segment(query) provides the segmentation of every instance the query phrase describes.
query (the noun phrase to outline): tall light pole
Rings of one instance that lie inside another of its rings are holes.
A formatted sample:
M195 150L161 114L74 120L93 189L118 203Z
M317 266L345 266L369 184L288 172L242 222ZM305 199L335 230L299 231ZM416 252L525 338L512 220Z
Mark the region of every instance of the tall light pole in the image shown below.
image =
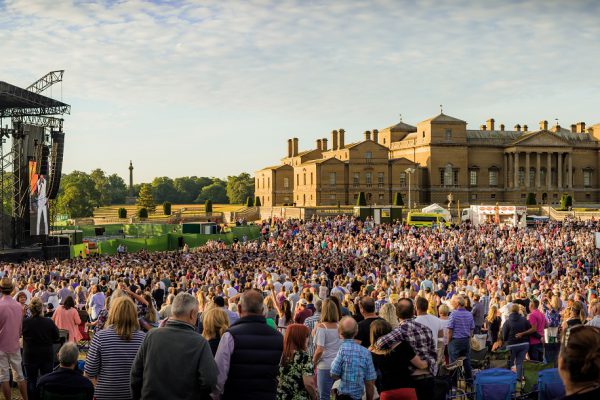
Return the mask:
M408 200L409 210L413 209L412 208L411 197L411 175L415 172L415 168L408 167L405 171L408 175Z

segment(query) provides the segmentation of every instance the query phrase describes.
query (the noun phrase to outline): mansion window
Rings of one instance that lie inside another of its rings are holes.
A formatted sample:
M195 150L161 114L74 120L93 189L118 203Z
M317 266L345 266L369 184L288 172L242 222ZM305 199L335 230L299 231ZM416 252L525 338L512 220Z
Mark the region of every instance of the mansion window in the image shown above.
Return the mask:
M360 174L358 173L354 173L353 178L353 186L357 187L358 185L359 187L360 179Z
M330 196L330 200L331 200L335 201L336 199L336 194L331 194Z
M378 175L378 187L382 188L384 184L384 174L383 172L379 172Z
M540 171L540 183L543 185L547 184L546 183L546 168L541 168Z
M335 186L336 184L336 173L334 172L330 172L329 175L329 185L331 186Z
M306 181L307 183L306 178L306 173L304 173L303 176L303 185L306 185Z
M445 132L445 140L447 141L451 141L452 139L452 130L450 129L446 129Z
M296 186L299 186L299 174L297 174L296 177Z
M497 186L498 184L498 170L496 169L490 169L489 172L489 186Z
M518 182L519 186L521 186L525 185L525 169L522 167L520 167L518 173Z
M378 199L379 197L379 201L383 202L384 200L384 194L379 194Z
M495 199L496 198L496 194L494 193L492 193L490 197L492 198L490 199Z
M528 179L529 179L529 186L535 186L536 169L534 168L530 168Z
M364 158L367 159L372 159L372 152L368 151L366 153L365 151Z
M406 172L401 172L400 175L400 186L402 187L406 187L407 183L407 181Z
M583 173L583 183L584 187L591 187L592 177L592 171L590 170L584 170Z
M267 180L267 188L268 188L272 187L270 185L270 177L268 177Z
M366 183L368 186L372 185L372 174L371 172L367 172L365 175L366 179Z
M440 180L442 186L458 186L458 170L455 170L451 164L447 164L445 168L440 170Z
M478 171L476 170L470 170L469 173L469 182L470 186L477 186Z
M471 194L471 200L477 200L477 194Z
M310 184L313 185L313 174L311 171L310 176Z
M283 185L284 189L289 189L289 177L288 179L287 177L283 179Z

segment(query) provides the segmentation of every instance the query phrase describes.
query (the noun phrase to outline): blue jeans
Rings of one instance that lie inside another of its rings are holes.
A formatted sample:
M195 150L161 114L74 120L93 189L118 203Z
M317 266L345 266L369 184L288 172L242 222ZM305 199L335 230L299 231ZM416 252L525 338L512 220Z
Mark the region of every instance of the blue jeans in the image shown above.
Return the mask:
M513 364L516 364L517 375L518 379L522 379L522 374L523 364L525 357L529 349L529 343L520 343L522 344L511 345L506 347L510 350L510 356L509 365L511 368Z
M461 357L465 357L463 364L465 372L465 377L468 381L472 380L472 369L470 359L470 338L453 339L448 343L449 360L451 363L455 361Z
M543 343L538 343L540 344L530 344L529 349L529 356L530 360L536 361L543 362L544 354Z
M330 374L330 369L321 369L317 368L317 384L319 396L319 400L330 400L331 389L333 385L334 381Z

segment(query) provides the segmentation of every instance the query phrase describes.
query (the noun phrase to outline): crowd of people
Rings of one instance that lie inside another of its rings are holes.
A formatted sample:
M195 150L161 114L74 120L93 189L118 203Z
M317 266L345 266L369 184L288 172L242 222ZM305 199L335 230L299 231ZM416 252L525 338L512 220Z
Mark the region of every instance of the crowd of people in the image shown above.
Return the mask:
M0 380L5 399L11 399L10 376L25 399L43 398L45 393L72 393L75 389L94 399L329 399L332 392L340 399L394 398L408 391L421 399L434 399L435 377L443 366L461 359L468 384L475 373L471 364L473 340L478 339L491 350L508 349L510 358L507 368L513 368L521 380L524 360L555 362L549 345L563 343L557 361L569 398L597 398L600 393L600 281L593 233L600 230L600 222L563 221L522 228L495 225L418 228L397 223L381 224L343 216L303 221L275 219L263 222L260 240L229 245L216 241L185 252L127 253L57 261L32 261L3 265L0 271ZM57 356L55 342L66 339Z

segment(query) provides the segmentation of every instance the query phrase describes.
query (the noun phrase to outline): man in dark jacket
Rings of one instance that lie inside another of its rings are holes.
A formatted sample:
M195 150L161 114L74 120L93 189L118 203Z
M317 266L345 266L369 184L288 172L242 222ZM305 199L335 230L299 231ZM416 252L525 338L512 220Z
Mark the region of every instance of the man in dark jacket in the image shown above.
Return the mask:
M215 358L219 371L217 387L214 394L217 398L220 394L222 399L269 400L275 400L277 391L277 380L280 362L283 349L283 338L281 334L266 324L266 320L263 314L263 295L254 289L242 293L238 307L240 317L222 337Z
M176 400L208 399L217 381L217 370L209 344L202 336L195 331L198 312L198 302L195 297L187 293L181 293L176 296L171 309L172 315L164 327L152 330L147 335L135 358L131 373L131 386L134 399L161 400L165 399Z
M56 370L40 378L37 387L41 397L48 396L54 396L51 398L63 398L60 396L68 396L80 395L82 399L93 400L94 387L91 381L82 375L82 373L77 369L79 353L79 349L75 343L69 342L62 346L58 354L60 365Z

